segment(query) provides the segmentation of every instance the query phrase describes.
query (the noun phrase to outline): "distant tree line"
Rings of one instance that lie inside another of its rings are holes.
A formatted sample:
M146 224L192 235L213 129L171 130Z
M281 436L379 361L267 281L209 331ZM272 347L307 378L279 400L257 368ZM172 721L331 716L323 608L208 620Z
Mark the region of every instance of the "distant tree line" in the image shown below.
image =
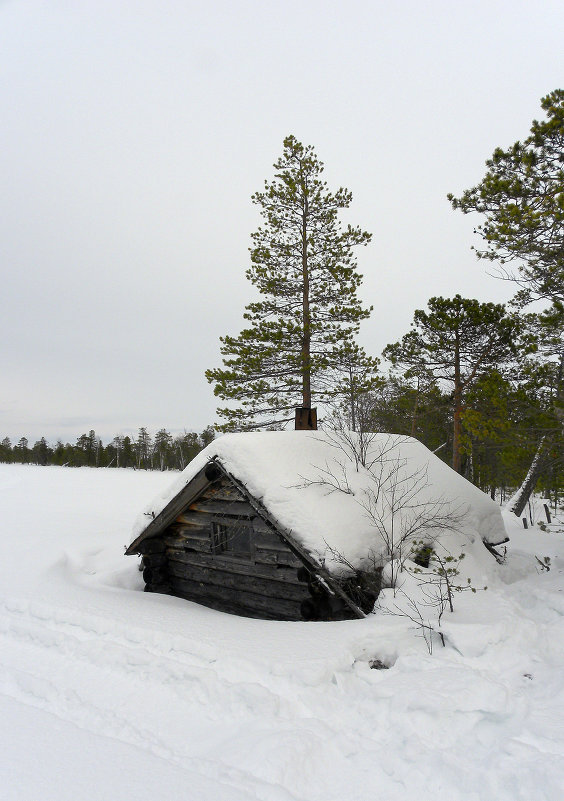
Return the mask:
M132 468L150 470L181 470L207 445L214 439L215 433L213 427L209 426L202 433L188 432L174 436L165 428L159 429L153 437L145 427L141 427L135 439L127 435L118 435L105 445L100 437L92 430L79 436L75 444L64 443L59 439L53 447L43 436L30 447L28 439L23 437L13 445L9 437L5 437L0 443L0 462L5 462L44 465Z

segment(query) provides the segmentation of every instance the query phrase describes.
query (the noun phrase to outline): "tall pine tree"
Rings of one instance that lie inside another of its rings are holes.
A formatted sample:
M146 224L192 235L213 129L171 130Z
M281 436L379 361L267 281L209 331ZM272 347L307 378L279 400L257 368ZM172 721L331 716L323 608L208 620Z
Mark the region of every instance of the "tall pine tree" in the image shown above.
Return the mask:
M252 200L260 209L263 223L252 236L251 265L245 276L259 291L261 298L247 305L244 317L250 324L237 337L227 336L221 338L224 367L208 370L205 377L214 384L216 396L235 405L217 409L225 422L220 428L227 430L273 425L291 420L293 407L311 408L313 399L317 403L327 402L340 393L339 382L334 380L335 372L350 356L360 321L370 315L370 309L363 309L356 293L362 278L356 270L353 246L368 244L372 236L357 227L341 227L337 212L350 206L352 194L342 187L332 194L321 177L324 168L311 146L304 146L291 135L284 140L282 157L274 164L275 176L272 182L265 181L264 191L253 195ZM355 353L368 371L376 365L358 348Z

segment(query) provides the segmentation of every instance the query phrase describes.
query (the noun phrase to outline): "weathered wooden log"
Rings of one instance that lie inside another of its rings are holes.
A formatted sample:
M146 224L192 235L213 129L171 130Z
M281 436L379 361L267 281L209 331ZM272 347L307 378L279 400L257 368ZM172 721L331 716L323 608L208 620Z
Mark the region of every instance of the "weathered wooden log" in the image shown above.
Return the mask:
M265 537L262 532L258 532L254 531L254 544L256 548L262 549L268 551L288 551L290 550L282 540L278 539Z
M173 591L182 593L184 597L203 603L214 608L221 604L228 611L239 609L250 610L256 612L265 612L276 619L300 619L300 603L296 601L265 596L245 590L237 590L225 587L213 587L213 594L206 584L177 577L171 577L171 584Z
M312 578L312 575L309 570L302 565L297 571L297 580L301 582L306 583L310 582Z
M167 561L167 557L166 552L159 553L146 555L142 558L143 567L160 568L166 568Z
M302 562L290 552L278 551L268 551L257 549L256 548L254 556L255 562L258 563L268 565L277 565L281 567L291 567L295 569L299 568L302 564Z
M197 604L203 605L215 610L225 613L233 614L244 617L267 620L290 621L302 621L299 608L289 611L273 610L269 608L263 608L259 609L234 603L233 600L226 601L218 598L195 597L189 593L184 592L178 588L172 588L170 594Z
M148 584L162 584L167 582L168 578L168 570L159 568L145 567L143 573L143 577L144 581Z
M139 553L146 555L165 552L163 551L166 549L161 537L156 537L145 540L141 542L138 548Z
M225 481L225 482L220 483L210 486L206 492L202 494L201 498L220 501L230 501L241 500L246 501L246 499L240 491L234 486Z
M294 600L303 600L308 594L303 584L279 581L269 578L238 574L187 565L176 562L169 562L169 574L175 576L202 582L209 585L210 589L220 586L256 592L267 597L276 597Z
M241 500L224 501L212 500L207 500L202 498L191 504L188 511L202 514L206 514L222 516L228 516L247 519L251 519L256 517L256 512L248 502Z
M158 584L156 583L146 584L144 591L146 592L150 592L162 594L171 594L172 590L172 585L169 583L164 583Z
M201 518L197 524L188 522L184 523L178 523L176 522L167 529L165 544L168 544L168 538L173 537L180 539L187 538L198 539L207 541L211 541L211 529L209 521L203 524Z
M300 614L304 621L313 621L318 620L318 611L316 605L310 597L301 602L300 609Z
M219 480L222 476L222 472L218 465L212 461L206 466L205 471L205 476L208 481L213 482Z
M180 531L184 528L188 529L203 530L209 530L209 521L202 520L202 516L196 513L188 511L188 512L183 513L176 518L175 522L168 527L167 531Z
M168 550L170 548L182 550L193 550L211 554L211 538L206 539L193 537L181 537L165 536L164 540Z
M277 598L289 600L302 601L307 597L307 588L302 584L297 583L293 584L283 581L276 581L271 578L266 578L250 575L233 573L221 570L187 564L169 560L169 573L171 577L183 579L207 585L211 594L220 588L255 593L266 598Z
M538 445L536 452L528 472L512 503L510 509L517 517L521 516L534 489L538 480L542 474L546 465L548 448L549 442L546 435L543 435Z
M296 558L301 566L303 562L295 552L289 548L287 544L283 540L273 537L265 537L262 532L256 532L255 530L253 540L254 546L256 550L260 550L264 552L286 553Z
M241 559L236 559L222 554L210 555L195 551L189 552L184 550L168 548L167 553L170 560L192 565L196 568L200 567L228 573L254 576L274 581L282 581L300 586L295 568L281 565L265 565L251 561L247 562Z
M254 530L258 533L259 532L265 535L265 537L272 539L272 540L281 541L281 538L277 531L266 521L259 516L257 516L253 522L253 526Z
M509 537L507 537L496 543L490 543L485 540L482 540L485 547L494 557L499 564L503 564L505 561L505 554L502 554L496 550L496 547L505 543L509 542Z
M179 527L175 524L168 529L163 539L166 547L183 550L189 549L205 553L212 553L211 531L206 527L199 530ZM254 552L253 556L255 561L264 564L276 564L298 568L302 565L301 560L280 540L266 540L261 537L256 537L251 534L251 540Z

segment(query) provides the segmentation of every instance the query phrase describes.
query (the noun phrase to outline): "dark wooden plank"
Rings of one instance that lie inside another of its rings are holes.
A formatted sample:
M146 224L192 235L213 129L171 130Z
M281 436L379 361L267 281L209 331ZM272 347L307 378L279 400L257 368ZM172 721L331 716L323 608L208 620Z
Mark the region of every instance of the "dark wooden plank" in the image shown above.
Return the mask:
M213 512L211 511L200 511L193 509L184 510L168 528L167 531L174 529L180 526L205 530L209 531L209 527L212 521L224 522L228 523L232 520L235 522L240 519L247 521L251 519L252 508L247 504L242 504L239 508L240 514L230 513L229 509L233 510L233 505L225 506L214 503L214 507L220 508L224 511Z
M291 567L297 570L304 563L290 551L280 551L255 549L254 559L256 563L267 565L277 565Z
M200 496L205 499L221 501L230 501L241 500L246 501L246 497L232 484L227 479L211 486Z
M146 592L153 592L163 594L172 594L172 586L167 580L167 583L162 583L158 584L156 583L152 583L146 584L145 589Z
M160 537L156 537L145 540L140 544L139 549L139 553L144 555L155 554L164 552L165 546Z
M297 569L291 566L272 564L258 564L252 561L246 561L242 559L235 559L222 554L207 554L199 552L189 552L179 549L168 549L169 559L197 566L245 575L254 575L261 578L265 578L299 584L298 573Z
M148 554L143 557L143 562L144 566L154 568L160 568L166 566L167 560L167 556L165 550L161 553Z
M192 538L186 537L179 538L165 537L165 539L167 546L167 557L169 548L183 550L191 549L205 553L211 553L211 540L209 539Z
M257 516L253 521L253 529L255 532L254 545L255 543L255 557L257 562L272 564L287 564L291 566L299 567L304 564L304 560L297 555L295 550L287 543L283 537L266 522ZM311 566L311 558L309 555L305 563Z
M301 619L300 608L300 602L283 599L262 596L248 591L236 590L225 587L213 587L213 595L210 591L210 586L202 583L176 577L171 577L171 586L174 591L179 591L186 594L190 599L198 601L201 599L210 606L219 603L223 603L241 609L246 609L268 614L276 618L285 619L284 615L290 615L292 619Z
M253 609L246 606L242 606L234 603L232 599L226 600L202 596L196 597L191 593L182 591L179 587L170 589L170 594L188 601L197 603L224 613L234 614L243 617L275 621L303 621L299 607L290 611L279 612L269 609Z
M292 567L258 564L242 560L225 558L211 554L211 555L195 552L186 553L186 552L175 551L169 553L169 560L192 566L195 570L204 569L216 571L219 577L225 574L247 576L268 581L279 582L299 587L304 586L304 583L298 580L296 569Z
M173 523L167 530L167 536L171 535L177 537L181 538L185 537L210 540L211 536L211 530L209 520L203 523L200 519L197 526L196 524Z
M284 543L282 539L269 538L265 538L262 533L255 533L254 541L255 547L266 551L287 552L293 553L289 547Z
M279 550L282 549L293 551L288 544L280 534L269 527L261 523L257 517L253 522L253 529L255 533L255 541L258 547L270 548Z
M201 515L195 512L185 511L177 517L175 521L169 526L167 530L172 528L176 529L180 526L188 528L202 529L205 527L209 528L209 520L203 519Z
M189 512L198 512L202 514L222 516L241 517L248 519L256 517L256 512L248 502L240 500L229 501L207 500L202 498L189 505Z
M143 579L148 584L162 584L168 582L168 565L164 568L157 568L148 566L143 569Z
M282 541L265 541L261 535L255 535L254 540L255 548L260 549L267 551L282 552L286 552L290 550L285 545Z
M257 532L263 533L267 536L275 537L276 539L280 539L280 537L276 530L266 522L259 516L257 516L254 522L254 526Z
M210 594L215 594L216 588L226 588L258 594L265 597L299 601L305 600L309 595L307 585L301 584L294 584L282 581L275 581L270 578L259 577L245 574L239 574L213 568L192 565L188 563L170 560L168 564L169 576L196 582L210 587Z

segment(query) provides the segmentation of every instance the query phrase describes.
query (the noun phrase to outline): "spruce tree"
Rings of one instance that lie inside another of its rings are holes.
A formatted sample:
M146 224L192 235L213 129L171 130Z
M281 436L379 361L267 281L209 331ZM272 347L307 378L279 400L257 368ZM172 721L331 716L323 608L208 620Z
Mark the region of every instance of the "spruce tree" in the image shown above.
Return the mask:
M23 435L13 449L13 454L15 458L15 461L23 463L28 463L29 459L29 450L28 445L29 443L27 438Z
M11 441L9 437L5 437L0 443L0 462L11 462L13 457Z
M357 227L341 227L338 217L339 210L349 208L352 194L343 188L331 193L321 177L324 168L311 146L304 146L292 135L284 140L282 157L274 164L275 178L251 198L258 207L264 222L252 236L251 265L245 275L262 296L247 306L244 317L250 324L237 337L227 336L220 338L224 367L208 370L206 376L217 397L237 405L218 409L218 414L226 421L220 428L228 430L280 424L291 419L293 406L311 407L313 402L324 403L340 393L335 373L350 356L360 321L369 316L371 310L363 308L356 294L362 278L357 271L353 250L356 245L367 245L372 236ZM359 349L358 353L366 370L374 369L376 364Z
M140 427L138 433L138 437L134 446L136 459L137 468L142 469L147 469L152 468L152 462L151 458L153 453L153 445L151 436L145 427Z
M133 445L130 437L127 434L123 439L123 444L120 465L125 468L129 467L133 467L135 464L135 454Z
M44 466L50 463L53 452L49 446L44 436L40 440L35 443L32 449L32 457L35 464Z
M158 430L155 435L154 442L154 451L158 458L160 471L164 471L172 460L173 452L173 437L165 428Z

